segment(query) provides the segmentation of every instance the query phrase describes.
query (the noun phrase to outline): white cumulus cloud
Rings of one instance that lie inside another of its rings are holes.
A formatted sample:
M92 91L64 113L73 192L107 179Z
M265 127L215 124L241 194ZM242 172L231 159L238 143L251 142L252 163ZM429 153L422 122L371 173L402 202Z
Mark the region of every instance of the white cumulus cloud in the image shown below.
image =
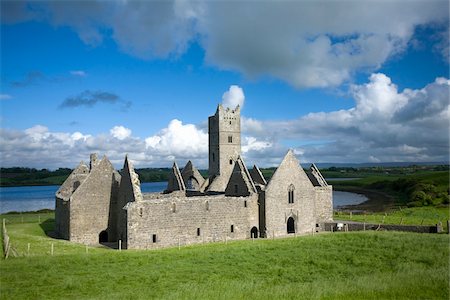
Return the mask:
M110 130L110 134L114 137L120 140L123 140L131 136L132 131L129 129L122 126L115 126Z
M170 155L176 158L182 158L189 159L189 157L205 159L207 157L208 145L208 135L193 124L183 124L180 120L174 119L169 123L168 127L161 130L158 134L149 137L145 139L146 146L149 151L161 155L169 156Z
M233 109L237 107L238 105L242 108L244 104L245 98L245 96L243 90L239 86L235 85L231 85L228 91L225 92L222 97L222 105L229 108Z

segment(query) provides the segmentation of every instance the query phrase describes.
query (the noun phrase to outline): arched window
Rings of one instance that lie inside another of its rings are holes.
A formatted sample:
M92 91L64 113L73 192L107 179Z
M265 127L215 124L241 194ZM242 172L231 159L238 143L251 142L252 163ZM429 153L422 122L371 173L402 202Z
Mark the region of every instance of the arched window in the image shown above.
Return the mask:
M205 207L206 211L209 211L210 207L209 205L209 201L205 201Z
M172 203L172 205L171 209L174 214L176 211L176 203Z
M288 203L294 203L294 189L295 191L294 185L291 184L288 189Z

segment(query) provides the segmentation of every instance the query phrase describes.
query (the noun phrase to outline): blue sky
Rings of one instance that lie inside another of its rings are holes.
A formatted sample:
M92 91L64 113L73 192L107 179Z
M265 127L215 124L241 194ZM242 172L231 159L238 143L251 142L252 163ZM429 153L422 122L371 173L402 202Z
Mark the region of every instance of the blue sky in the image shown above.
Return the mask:
M207 117L215 112L217 104L242 105L243 156L248 164L256 163L262 167L277 165L290 147L302 162L337 162L448 161L449 105L448 1L323 1L325 5L310 1L281 2L208 2L95 1L43 2L1 1L1 144L2 166L26 166L43 168L72 167L91 152L105 154L119 167L126 152L138 167L169 166L174 159L182 166L189 158L200 167L207 166Z

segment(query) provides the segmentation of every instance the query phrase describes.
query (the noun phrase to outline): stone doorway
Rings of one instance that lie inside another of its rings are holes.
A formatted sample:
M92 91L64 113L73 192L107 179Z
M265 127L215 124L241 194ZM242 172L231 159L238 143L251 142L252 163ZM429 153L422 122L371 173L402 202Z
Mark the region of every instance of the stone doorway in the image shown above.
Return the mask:
M108 242L108 234L106 230L105 230L101 232L100 231L99 238L99 243L104 243Z
M287 233L290 234L295 233L295 222L293 218L294 217L289 217L287 221Z
M258 229L255 225L251 230L251 238L258 238Z

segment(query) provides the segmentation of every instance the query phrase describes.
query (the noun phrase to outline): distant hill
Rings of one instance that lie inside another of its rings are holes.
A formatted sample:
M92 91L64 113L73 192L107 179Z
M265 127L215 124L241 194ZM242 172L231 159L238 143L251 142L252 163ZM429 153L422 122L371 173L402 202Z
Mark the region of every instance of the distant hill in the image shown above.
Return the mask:
M415 166L413 165L420 166L428 166L445 165L449 165L449 161L445 162L378 162L370 163L372 162L360 163L314 163L319 168L326 168L335 167L339 168L346 167L356 168L375 167L402 167ZM311 163L302 163L302 167L306 167L312 164Z
M397 173L411 173L429 166L439 166L431 169L436 170L448 170L448 162L431 162L425 163L403 162L389 162L387 163L321 163L315 164L322 170L324 177L364 177L371 173L387 172L386 168L393 168L396 170L389 170ZM62 184L72 171L72 169L66 168L60 168L52 171L47 169L40 170L32 168L14 167L10 168L1 168L0 173L0 186L21 186L44 185L58 185ZM171 168L135 168L138 174L141 182L154 182L167 181ZM277 168L260 168L265 178L269 179ZM202 175L206 178L208 175L208 170L199 170ZM310 163L301 163L305 169L309 168Z

